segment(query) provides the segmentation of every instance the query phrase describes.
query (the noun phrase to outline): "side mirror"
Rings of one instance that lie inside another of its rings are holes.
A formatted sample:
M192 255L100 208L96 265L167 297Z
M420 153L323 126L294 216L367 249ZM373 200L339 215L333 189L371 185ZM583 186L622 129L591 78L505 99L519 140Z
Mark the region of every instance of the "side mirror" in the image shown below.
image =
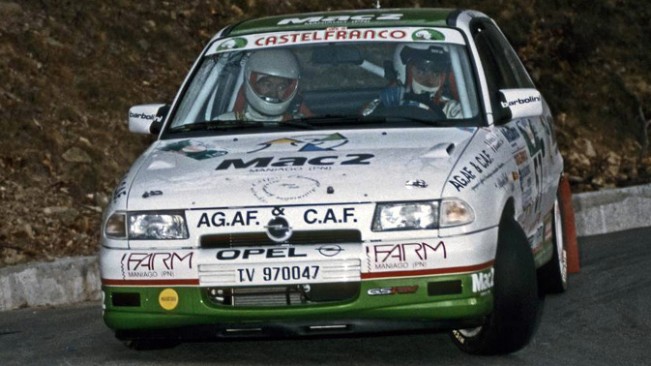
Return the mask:
M508 119L516 119L528 117L534 117L542 115L543 111L543 102L541 94L537 89L525 88L521 89L503 89L499 90L502 110L502 115Z
M129 130L134 133L145 134L156 134L160 131L163 122L169 111L170 106L165 104L146 104L142 105L138 105L134 106L129 109L128 120Z

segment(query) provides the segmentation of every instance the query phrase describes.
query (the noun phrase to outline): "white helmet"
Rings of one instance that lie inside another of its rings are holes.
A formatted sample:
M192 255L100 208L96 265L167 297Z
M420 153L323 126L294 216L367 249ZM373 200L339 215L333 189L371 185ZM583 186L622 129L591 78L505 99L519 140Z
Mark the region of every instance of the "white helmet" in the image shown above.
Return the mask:
M406 85L411 84L412 80L408 80L407 69L407 64L418 60L428 65L428 67L434 68L440 72L448 72L450 61L447 51L443 47L427 43L410 43L408 44L402 44L396 47L394 54L393 64L398 78L402 85Z
M298 80L300 76L299 64L293 53L285 49L269 49L252 52L246 64L244 77L246 78L245 94L247 101L251 107L261 114L269 116L278 116L284 113L287 109L298 91ZM273 97L262 95L256 90L255 86L257 82L266 76L270 76L288 79L288 85L283 94Z

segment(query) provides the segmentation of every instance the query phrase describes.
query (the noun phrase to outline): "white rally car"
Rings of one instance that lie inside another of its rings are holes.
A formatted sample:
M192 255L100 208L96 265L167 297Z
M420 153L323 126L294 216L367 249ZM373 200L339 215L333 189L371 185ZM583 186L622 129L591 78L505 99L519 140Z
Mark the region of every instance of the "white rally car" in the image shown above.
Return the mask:
M469 353L509 353L524 347L534 334L544 292L562 292L568 284L558 189L563 168L549 108L501 31L492 20L480 12L427 9L375 10L301 14L250 20L223 29L205 46L172 104L135 105L129 112L129 128L134 132L159 136L122 178L104 214L100 257L104 318L117 337L135 348L170 345L183 340L252 336L343 334L411 329L449 330L455 344Z

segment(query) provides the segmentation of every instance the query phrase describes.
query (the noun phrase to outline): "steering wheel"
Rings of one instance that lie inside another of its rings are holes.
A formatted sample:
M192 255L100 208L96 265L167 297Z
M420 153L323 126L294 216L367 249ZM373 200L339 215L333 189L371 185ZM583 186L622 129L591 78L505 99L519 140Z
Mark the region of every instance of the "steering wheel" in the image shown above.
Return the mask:
M441 108L432 108L429 106L422 103L416 103L409 101L411 102L400 104L402 105L388 107L380 106L371 113L372 116L383 117L390 117L407 119L412 118L416 120L437 122L438 121L444 121L448 119Z

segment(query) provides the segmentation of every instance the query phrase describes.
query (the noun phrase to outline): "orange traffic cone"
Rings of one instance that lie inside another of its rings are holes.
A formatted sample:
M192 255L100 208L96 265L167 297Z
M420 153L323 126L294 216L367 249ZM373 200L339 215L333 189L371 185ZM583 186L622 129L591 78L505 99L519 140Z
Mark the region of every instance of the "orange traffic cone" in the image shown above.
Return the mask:
M563 175L560 181L559 186L561 198L560 203L561 214L563 219L563 232L567 258L568 273L578 273L580 270L580 260L579 249L577 239L574 211L572 201L572 195L570 185L568 179Z

